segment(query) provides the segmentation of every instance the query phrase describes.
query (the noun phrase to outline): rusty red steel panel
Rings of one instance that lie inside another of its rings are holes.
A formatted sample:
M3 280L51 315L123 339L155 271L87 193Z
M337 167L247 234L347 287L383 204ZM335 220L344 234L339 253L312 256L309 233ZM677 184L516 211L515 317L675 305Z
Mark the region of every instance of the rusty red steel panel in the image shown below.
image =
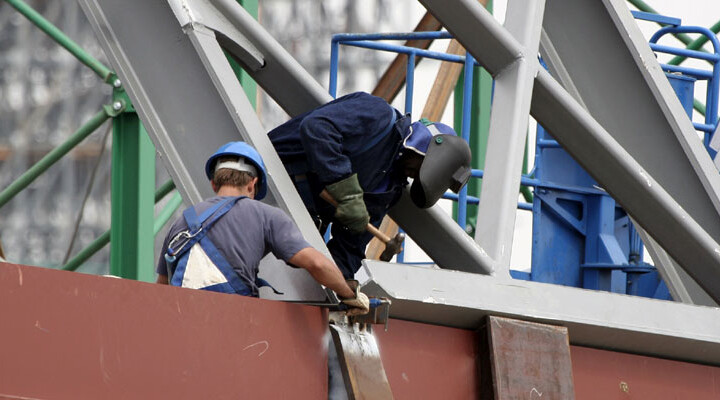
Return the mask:
M157 285L127 280L0 263L0 398L75 399L164 398L183 399L266 398L319 399L327 397L327 314L319 308L251 298Z
M539 399L544 398L570 400L574 398L572 369L567 328L494 316L488 316L488 321L490 361L492 365L494 396L495 400L528 399Z
M583 400L713 400L720 399L720 367L709 366L595 349L576 346L572 346L571 350L577 398Z
M477 351L477 334L472 331L399 320L390 320L387 333L378 325L373 331L376 337L384 367L395 399L441 399L445 400L464 399L477 399L479 395L476 363Z

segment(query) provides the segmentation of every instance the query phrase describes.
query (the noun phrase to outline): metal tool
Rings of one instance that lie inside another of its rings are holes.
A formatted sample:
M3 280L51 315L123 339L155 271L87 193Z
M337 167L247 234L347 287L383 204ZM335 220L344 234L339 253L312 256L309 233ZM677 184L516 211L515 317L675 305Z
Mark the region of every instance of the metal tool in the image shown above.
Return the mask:
M386 262L391 260L393 256L400 253L402 250L402 244L405 238L405 234L401 232L391 238L383 233L370 223L367 223L366 230L372 234L385 244L385 249L380 255L379 259ZM323 190L320 194L320 197L335 207L337 207L338 203L327 190Z
M300 302L300 304L323 307L330 310L328 318L330 326L330 330L338 357L348 399L353 400L392 400L393 396L382 362L377 342L372 332L372 324L384 324L387 331L391 301L386 298L370 298L370 312L364 315L354 316L346 316L345 311L349 308L346 304L316 303Z
M357 323L358 324L367 326L367 330L371 330L370 325L380 324L384 325L385 332L387 331L389 318L389 309L392 302L386 298L370 298L369 301L370 310L367 314L348 317L348 323L353 324ZM342 303L335 304L331 303L319 303L299 302L299 304L322 307L327 308L331 313L330 321L339 319L339 316L344 316L344 312L348 310L350 307ZM337 311L338 317L334 316Z

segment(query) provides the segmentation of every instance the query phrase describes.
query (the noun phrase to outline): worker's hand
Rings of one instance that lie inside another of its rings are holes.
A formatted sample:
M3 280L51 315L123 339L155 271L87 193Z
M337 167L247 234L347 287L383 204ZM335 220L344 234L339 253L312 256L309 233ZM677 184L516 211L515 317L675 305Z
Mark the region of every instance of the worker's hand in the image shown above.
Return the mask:
M346 311L346 315L349 316L363 315L368 313L370 309L369 306L369 300L367 296L363 293L359 291L359 286L358 281L354 280L347 280L348 287L349 285L356 295L352 298L341 298L341 302L350 308Z
M335 214L335 218L343 225L347 227L351 232L359 234L364 232L369 222L370 218L363 199L363 191L358 182L357 174L354 174L347 178L327 186L326 190L338 203Z

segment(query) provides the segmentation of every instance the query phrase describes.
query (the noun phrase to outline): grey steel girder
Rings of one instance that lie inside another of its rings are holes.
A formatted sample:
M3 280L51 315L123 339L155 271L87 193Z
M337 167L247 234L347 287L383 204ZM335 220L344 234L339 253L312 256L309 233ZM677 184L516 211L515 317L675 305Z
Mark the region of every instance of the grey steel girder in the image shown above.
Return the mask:
M685 209L716 241L720 240L720 220L718 216L720 178L659 66L623 2L595 2L579 8L578 3L555 0L547 7L555 12L546 16L545 28L553 48L563 61L563 67L573 79L574 87L583 98L585 107L593 116ZM678 276L686 279L672 280L667 284L683 284L690 295L704 303L707 297L679 271ZM657 265L664 276L671 277L675 262ZM576 56L580 44L592 39L592 51ZM663 257L658 250L652 249L658 261L672 257ZM557 71L550 62L550 70L556 77ZM575 21L580 18L588 19L581 25ZM608 63L606 56L615 61ZM565 21L559 30L560 21Z
M477 243L468 235L460 227L438 204L420 212L411 200L407 187L399 202L389 210L389 215L407 232L411 232L412 239L421 244L421 246L437 265L442 268L460 271L487 274L493 274L493 261Z
M720 365L720 309L609 293L520 280L504 281L482 275L399 264L389 264L366 259L364 267L371 279L363 287L362 291L368 295L391 298L390 316L394 318L473 330L478 328L484 315L495 315L568 327L571 344L716 365Z
M717 302L720 298L720 247L717 243L720 227L717 209L720 180L708 156L693 139L694 131L623 2L618 0L593 1L548 0L546 4L544 28L590 110L599 114L612 130L608 131L545 71L541 70L535 80L531 112L572 156L614 197ZM521 46L513 38L498 32L502 29L483 7L471 0L420 0L492 74L498 74L511 63L504 54L517 54ZM594 75L572 68L580 60L595 60ZM622 86L612 81L619 73L635 77L622 80ZM615 73L609 77L603 73L603 61ZM625 101L634 98L637 92L647 96L635 103ZM637 139L650 131L650 142ZM487 50L504 47L497 54ZM605 106L614 112L602 111ZM592 89L592 95L583 92Z
M224 142L243 138L257 147L267 165L270 188L267 202L281 207L292 216L310 244L328 253L303 206L286 173L265 135L264 130L220 53L221 48L232 54L255 80L291 115L297 115L330 100L330 96L269 34L234 1L172 1L168 4L156 1L133 0L122 2L107 0L79 0L111 63L121 78L164 162L188 205L212 194L202 167L203 161ZM400 224L440 266L489 273L486 255L447 215L436 210L421 210L411 204L399 211L413 222ZM302 271L279 267L278 262L265 260L261 266L261 276L289 292L281 298L311 300L321 294L316 284ZM434 235L427 235L427 226L418 226L414 221L426 221L435 225ZM439 236L446 238L441 247L435 238Z
M478 209L475 239L494 261L495 275L499 277L509 277L510 260L517 208L517 203L526 138L533 84L538 66L537 57L545 0L516 0L508 3L505 24L506 28L523 46L522 55L495 75L492 105L483 181L483 190Z
M323 241L313 224L298 194L293 190L280 190L292 185L259 120L227 63L218 62L220 48L210 32L201 29L185 34L168 4L160 1L132 0L120 2L109 0L79 0L109 60L122 81L168 170L187 204L194 203L213 194L204 172L204 162L215 150L228 141L243 139L253 144L263 157L270 177L269 182L268 203L278 205L292 216L306 239L315 247L328 254ZM326 296L325 291L303 270L289 268L270 255L261 262L260 275L286 294L282 298L288 300L322 301ZM260 293L265 297L273 297L264 290Z
M709 296L667 253L640 225L633 221L641 238L652 258L654 264L666 284L673 298L684 303L713 306L718 306ZM540 52L546 64L558 81L583 108L588 110L572 78L546 32L543 30L540 42Z

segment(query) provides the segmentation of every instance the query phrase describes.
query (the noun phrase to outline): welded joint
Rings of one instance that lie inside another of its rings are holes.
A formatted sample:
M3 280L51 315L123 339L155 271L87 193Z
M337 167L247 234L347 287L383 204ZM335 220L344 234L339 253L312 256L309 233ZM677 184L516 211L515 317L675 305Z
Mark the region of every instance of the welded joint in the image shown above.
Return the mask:
M184 33L189 36L192 33L199 33L214 37L223 49L227 50L242 63L244 67L253 71L257 71L265 66L264 54L244 35L220 14L210 12L199 12L193 11L192 1L188 0L170 0L169 3ZM202 11L202 6L198 9Z

